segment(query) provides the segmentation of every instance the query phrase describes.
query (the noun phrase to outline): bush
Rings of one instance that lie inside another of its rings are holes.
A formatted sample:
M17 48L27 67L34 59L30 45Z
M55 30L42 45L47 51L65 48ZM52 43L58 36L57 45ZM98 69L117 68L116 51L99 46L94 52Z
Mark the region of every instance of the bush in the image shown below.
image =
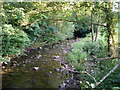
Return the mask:
M69 39L73 37L74 27L73 23L67 22L63 22L65 23L59 23L59 26L57 26L59 29L59 33L61 33L56 36L59 36L61 34L61 35L63 39L59 38L57 39L64 40L68 38Z
M74 63L75 68L77 65L77 69L79 67L81 67L85 65L85 60L89 59L87 58L92 58L94 56L98 58L107 56L107 51L106 53L107 49L106 46L102 41L94 42L93 42L89 40L84 41L86 40L84 39L81 40L81 41L74 43L73 43L72 47L73 47L72 51L68 54L68 57L72 65Z
M12 25L7 25L7 24L2 27L2 32L4 36L3 35L2 42L2 56L13 55L20 53L22 48L23 48L29 45L30 43L30 41L27 34L23 31L18 29L13 28Z
M30 38L32 42L33 43L37 41L44 42L45 41L52 42L50 41L54 41L57 39L55 37L58 29L54 26L49 26L46 22L40 21L36 21L36 22L31 25L31 26L24 30L28 35L29 36L29 40Z
M12 8L11 10L10 6L8 10L7 8L5 13L8 13L6 14L7 22L8 23L14 25L12 26L16 26L20 25L22 19L26 17L25 16L24 9L22 8Z

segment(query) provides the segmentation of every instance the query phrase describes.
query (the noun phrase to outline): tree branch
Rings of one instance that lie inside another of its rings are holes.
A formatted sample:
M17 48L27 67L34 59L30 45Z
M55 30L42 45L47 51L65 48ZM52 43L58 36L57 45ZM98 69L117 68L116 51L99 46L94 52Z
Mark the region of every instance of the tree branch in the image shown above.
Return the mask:
M54 21L62 21L73 22L80 23L80 21L71 20L63 19L38 19L41 20L47 20L51 21L49 20ZM105 25L100 24L92 23L88 21L88 23L90 23L94 25L97 25L105 27L107 26ZM26 25L24 26L32 26L30 25L34 23L29 23ZM38 20L37 18L36 22Z
M65 21L72 22L76 22L80 23L80 21L71 20L59 19L47 19L47 20L60 21ZM93 23L92 23L88 21L90 23L96 25L102 26L106 27L106 25L99 24Z
M116 65L115 66L110 72L109 70L109 73L104 76L100 81L96 83L96 87L97 86L105 80L110 74L116 70L116 69L120 64L120 62Z
M85 71L78 71L68 70L71 72L75 74L86 74L90 76L94 81L96 84L97 82L96 80L95 77L92 76L92 75Z
M92 23L95 25L106 27L108 26L100 24Z
M59 21L63 21L74 22L79 22L81 21L70 20L58 19L46 19L48 20Z
M96 77L94 77L90 74L87 72L85 73L90 76L94 81L96 83L97 83L96 79L94 78Z
M120 56L116 57L112 57L100 58L92 58L87 60L87 61L91 61L95 60L100 61L108 60L115 59L120 59Z
M85 71L81 71L80 73L80 71L76 71L70 70L69 71L76 74L86 74L90 76L94 81L95 83L95 87L102 83L110 74L116 70L116 69L120 64L120 62L114 66L112 70L110 70L98 83L95 78L95 77L92 76L92 75Z

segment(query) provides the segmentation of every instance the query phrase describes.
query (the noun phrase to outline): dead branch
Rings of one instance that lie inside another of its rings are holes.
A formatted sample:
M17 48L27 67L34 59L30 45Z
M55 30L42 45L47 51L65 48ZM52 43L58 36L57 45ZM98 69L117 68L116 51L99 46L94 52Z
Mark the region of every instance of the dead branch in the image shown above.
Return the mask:
M106 27L108 26L101 24L92 23L95 25Z
M95 83L95 87L102 83L110 74L116 70L116 69L120 64L120 62L114 66L112 70L110 70L98 83L95 78L95 77L92 76L92 75L85 71L80 71L68 70L71 72L77 74L87 74L88 75L93 79Z
M100 58L93 58L86 60L89 61L94 61L92 60L102 61L114 59L120 59L120 56L116 57L112 57Z
M94 77L90 74L87 72L85 73L90 76L94 81L96 83L97 83L96 79L94 78L96 77Z
M97 82L96 80L95 77L92 76L92 75L85 71L78 71L68 70L71 72L75 74L86 74L90 76L94 81L96 84Z
M116 65L115 66L112 70L108 71L110 72L106 74L100 81L96 83L96 87L97 86L105 80L110 74L116 70L116 69L120 64L120 62Z
M73 22L81 22L79 21L71 20L59 19L46 19L49 20L58 21L62 21Z

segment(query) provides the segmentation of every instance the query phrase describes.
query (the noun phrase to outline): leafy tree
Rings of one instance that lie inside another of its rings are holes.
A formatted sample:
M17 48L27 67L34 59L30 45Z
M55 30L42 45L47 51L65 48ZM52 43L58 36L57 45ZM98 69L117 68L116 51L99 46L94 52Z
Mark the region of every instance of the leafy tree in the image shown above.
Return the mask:
M12 25L9 25L5 24L2 28L2 32L4 36L3 35L2 42L2 54L3 58L5 56L11 55L15 55L17 52L17 54L20 53L22 48L24 48L30 44L30 41L27 35L24 31L17 29L13 28Z

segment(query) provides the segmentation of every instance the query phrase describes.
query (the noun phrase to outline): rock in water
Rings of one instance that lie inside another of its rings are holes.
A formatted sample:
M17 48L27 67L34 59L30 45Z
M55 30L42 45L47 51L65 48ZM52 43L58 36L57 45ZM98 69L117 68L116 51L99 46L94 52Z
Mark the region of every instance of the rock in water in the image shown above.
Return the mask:
M39 49L42 49L42 47L39 47Z
M33 70L38 70L40 68L38 67L33 67Z
M53 71L48 72L51 74L52 72Z
M60 57L61 56L54 56L56 59Z
M37 58L37 59L41 57L42 57L42 55L38 55Z

